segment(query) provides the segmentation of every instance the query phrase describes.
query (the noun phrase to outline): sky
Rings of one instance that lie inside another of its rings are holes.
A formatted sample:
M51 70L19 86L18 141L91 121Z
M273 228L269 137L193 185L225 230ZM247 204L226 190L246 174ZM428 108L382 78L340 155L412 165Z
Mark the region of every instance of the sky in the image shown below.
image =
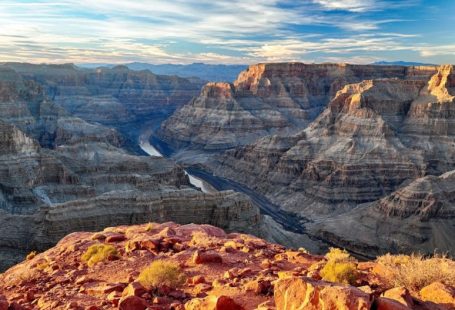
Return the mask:
M42 63L126 63L135 61L153 63L191 63L195 62L237 64L251 64L261 62L282 62L287 61L369 63L381 60L390 61L398 60L431 63L455 63L455 0L261 0L56 0L0 0L0 62L11 61Z

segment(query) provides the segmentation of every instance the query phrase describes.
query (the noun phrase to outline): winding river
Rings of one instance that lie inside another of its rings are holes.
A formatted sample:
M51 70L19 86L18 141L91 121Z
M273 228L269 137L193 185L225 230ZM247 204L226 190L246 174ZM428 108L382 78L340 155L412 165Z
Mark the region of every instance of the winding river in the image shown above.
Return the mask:
M194 186L197 188L199 188L202 192L207 193L216 192L217 190L202 180L190 174L185 170L185 174L187 174L189 178L189 182ZM142 150L151 156L160 157L164 157L155 147L151 145L148 138L144 138L142 135L139 141L139 144Z

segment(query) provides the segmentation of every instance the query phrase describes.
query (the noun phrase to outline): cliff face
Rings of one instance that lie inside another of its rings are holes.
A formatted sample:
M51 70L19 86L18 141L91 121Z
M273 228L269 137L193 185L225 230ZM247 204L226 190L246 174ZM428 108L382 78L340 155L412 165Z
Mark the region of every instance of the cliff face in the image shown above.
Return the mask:
M336 64L324 64L310 65L299 63L285 63L281 64L260 64L251 66L240 74L238 78L233 84L223 83L210 83L206 85L200 95L191 102L174 113L161 127L158 136L175 147L179 148L188 146L208 150L221 150L251 143L258 138L273 133L289 133L305 127L319 115L338 91L348 84L372 79L389 78L420 80L427 80L435 71L434 67L371 66Z
M246 230L258 228L261 220L257 209L246 197L232 193L204 194L192 188L182 168L168 159L134 155L122 148L124 139L117 130L73 116L59 101L63 96L73 103L80 94L85 93L83 101L97 96L93 93L108 91L125 101L129 112L142 113L145 106L151 114L156 107L148 107L155 99L150 84L166 94L170 91L162 84L156 84L151 73L143 72L141 78L152 81L148 85L143 79L135 82L134 74L119 68L100 76L97 81L89 80L96 77L86 76L73 66L32 66L36 75L30 75L30 65L15 64L17 71L0 65L0 231L4 235L0 242L0 270L21 259L25 253L35 248L43 250L55 244L61 237L75 230L97 230L112 225L142 223L153 219L186 222L212 223L228 229ZM48 96L52 87L60 99L55 102ZM126 99L131 93L131 102ZM86 93L91 86L92 93Z
M353 215L361 204L381 199L414 180L429 174L438 175L454 169L455 139L453 130L454 114L453 66L441 66L426 80L414 79L415 73L406 79L389 79L367 80L359 83L347 85L339 91L320 116L305 129L293 135L286 136L278 135L264 137L251 145L228 151L216 158L209 166L218 174L239 181L263 193L285 208L311 218L319 225L325 219L352 209L356 210L340 216L345 219L348 215L360 221L359 217ZM417 221L425 220L431 222L419 228L405 230L398 220L387 226L390 230L380 230L386 236L394 229L401 234L415 233L421 237L394 246L382 244L380 250L399 248L407 251L436 248L453 250L454 244L446 238L438 238L427 244L427 238L438 231L443 232L435 223L440 223L436 211L423 211L427 202L424 195L418 199L419 211L410 205L400 204L400 211L376 208L377 215L368 220L363 217L361 227L381 223L380 214L389 218L401 214L412 214L422 212L426 214L423 218L415 217ZM323 238L354 249L358 238L354 236L349 237L335 224L327 224ZM369 235L370 239L366 238L364 244L376 245L376 238ZM436 195L437 189L428 186L428 195ZM444 225L449 225L454 220L450 217ZM354 237L352 244L346 241ZM340 223L339 227L349 227ZM345 220L352 225L352 220Z
M389 195L377 201L360 206L351 211L332 218L330 221L323 221L308 226L312 233L332 242L344 246L369 257L373 253L416 251L431 253L435 249L442 252L452 253L455 246L455 242L452 237L455 233L454 225L455 215L455 182L455 171L450 171L438 177L430 176L419 178Z
M146 119L152 115L161 113L168 114L178 107L186 103L199 92L203 84L200 80L194 79L190 80L173 76L160 76L146 70L140 71L133 71L124 66L118 66L113 68L81 69L70 64L66 65L38 65L7 63L3 66L11 67L25 78L36 82L42 85L46 94L56 103L64 108L72 115L88 121L94 121L110 125L118 125Z

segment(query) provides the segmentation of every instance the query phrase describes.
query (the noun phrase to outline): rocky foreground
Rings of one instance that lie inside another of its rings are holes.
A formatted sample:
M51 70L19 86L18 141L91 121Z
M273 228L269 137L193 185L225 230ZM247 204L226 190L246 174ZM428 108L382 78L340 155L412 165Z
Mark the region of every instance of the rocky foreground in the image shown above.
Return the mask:
M53 248L41 254L31 253L24 262L11 268L0 276L0 310L17 309L126 309L132 310L157 309L216 309L220 310L253 309L384 309L418 309L439 310L455 309L455 262L443 257L427 259L416 256L395 256L387 255L370 262L359 262L342 250L333 249L325 256L310 255L304 250L291 250L249 235L234 233L227 234L221 229L207 225L179 225L169 222L162 224L152 223L143 225L111 227L97 233L81 232L68 235Z

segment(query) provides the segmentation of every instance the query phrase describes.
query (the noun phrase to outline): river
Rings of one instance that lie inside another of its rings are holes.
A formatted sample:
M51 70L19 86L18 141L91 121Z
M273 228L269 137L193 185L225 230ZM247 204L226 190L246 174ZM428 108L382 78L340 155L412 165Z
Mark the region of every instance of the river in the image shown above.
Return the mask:
M218 191L205 182L198 178L190 174L185 170L185 174L188 175L190 183L197 188L199 188L202 192L206 193L210 193ZM160 157L164 157L155 147L151 145L148 138L144 138L142 135L139 140L139 144L142 150L151 156Z

